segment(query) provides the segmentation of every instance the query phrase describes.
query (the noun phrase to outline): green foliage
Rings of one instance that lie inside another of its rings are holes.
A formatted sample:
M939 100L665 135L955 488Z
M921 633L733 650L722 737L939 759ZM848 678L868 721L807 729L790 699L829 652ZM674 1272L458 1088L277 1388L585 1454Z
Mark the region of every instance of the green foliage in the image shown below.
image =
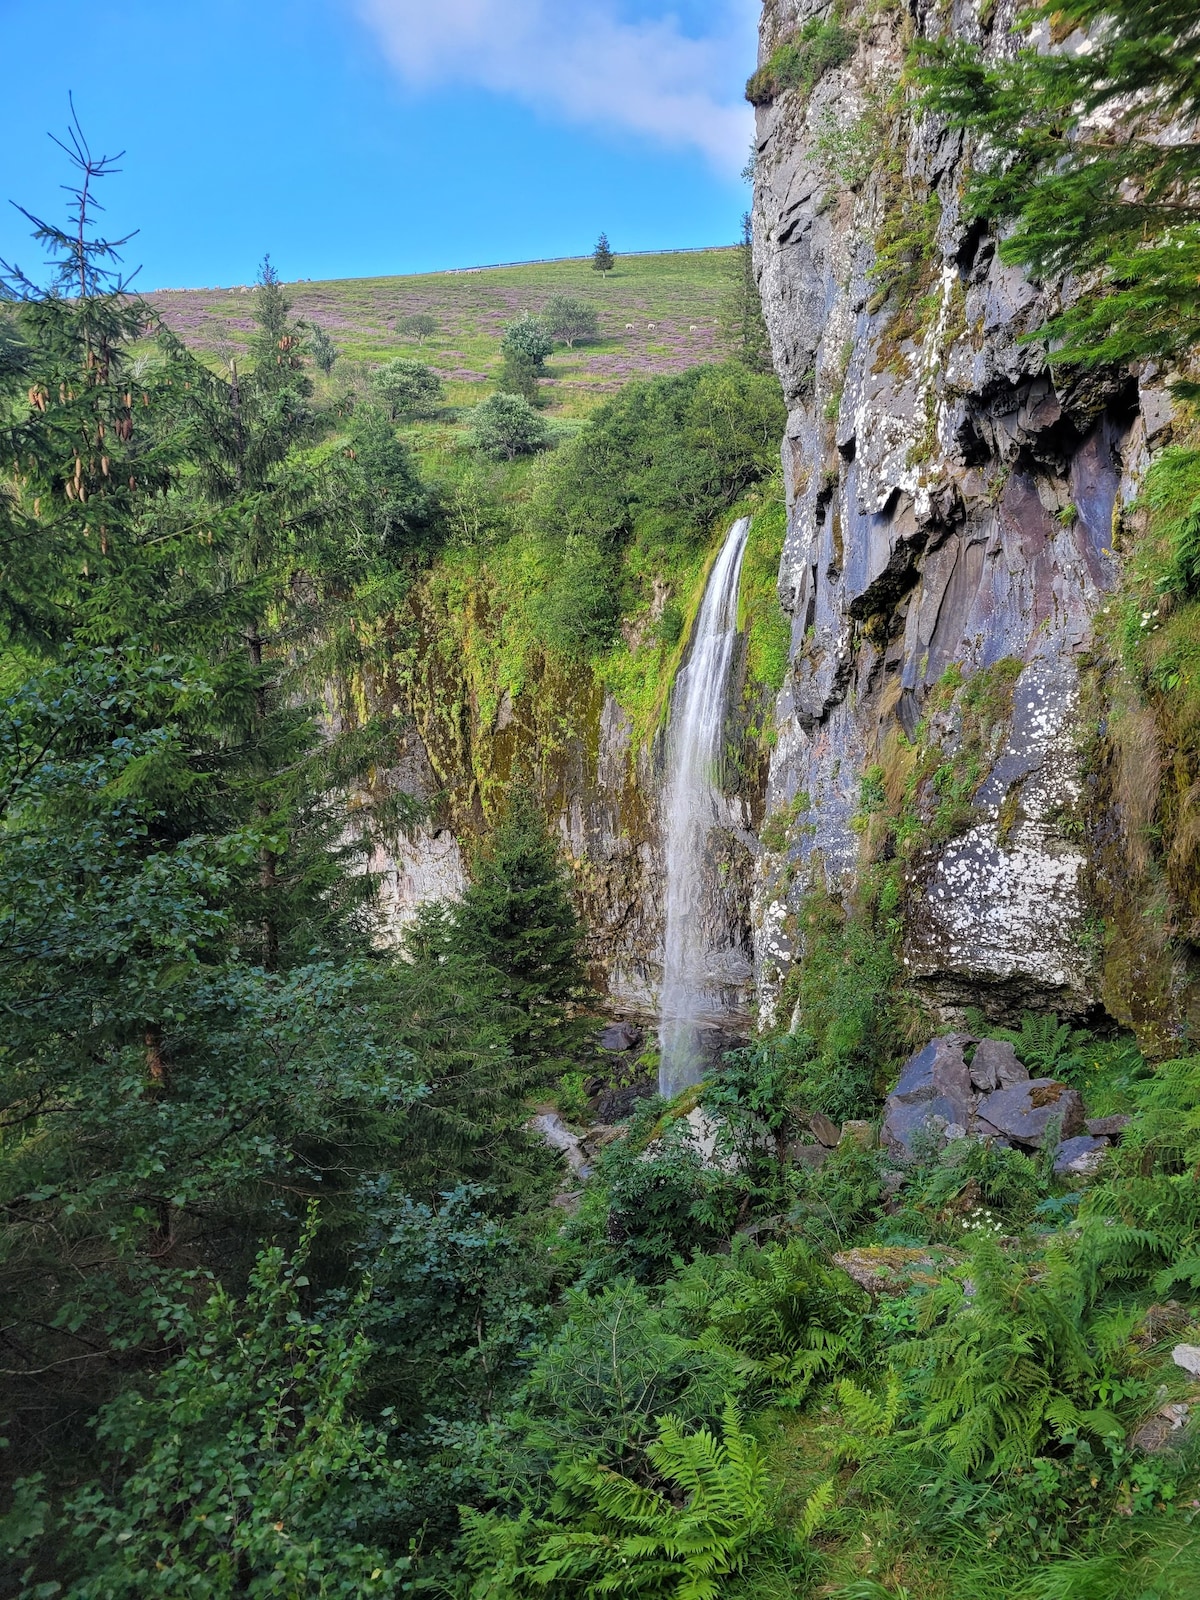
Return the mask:
M735 359L750 371L768 373L773 370L768 336L753 261L752 215L748 212L743 215L742 240L734 251L728 287L720 310L719 323L723 336Z
M220 1288L194 1313L185 1311L174 1334L183 1353L154 1378L145 1392L129 1391L102 1410L96 1427L108 1462L105 1485L86 1488L69 1499L61 1516L46 1524L46 1552L74 1600L177 1594L222 1597L240 1590L252 1594L393 1595L408 1562L390 1557L379 1535L405 1485L404 1471L390 1457L385 1429L353 1419L352 1404L360 1390L369 1347L357 1328L359 1304L337 1322L316 1322L301 1309L309 1233L289 1263L278 1248L265 1251L254 1265L244 1306ZM52 1592L37 1584L21 1592L30 1595Z
M1040 330L1055 365L1087 365L1187 355L1200 337L1200 228L1189 196L1200 178L1200 160L1195 143L1160 137L1165 124L1188 126L1200 111L1192 8L1186 0L1058 0L1031 13L1031 19L1049 20L1060 40L1077 28L1089 30L1089 50L1019 51L1015 58L984 63L977 47L941 41L921 45L927 106L981 139L968 197L973 214L1012 223L1000 246L1001 256L1043 279L1070 273L1085 284L1077 301Z
M483 454L498 459L512 460L521 455L532 454L547 447L550 441L549 428L521 394L499 393L478 404L471 413L469 432L472 445Z
M824 1264L804 1241L795 1238L781 1245L758 1250L743 1238L734 1240L730 1256L698 1256L670 1285L669 1296L695 1330L700 1346L729 1363L746 1400L793 1406L802 1404L814 1386L860 1366L863 1359L866 1297L844 1274Z
M615 257L611 251L606 233L602 232L593 251L591 261L592 268L603 275L612 271L615 264Z
M706 1165L689 1122L683 1117L661 1116L661 1103L650 1102L634 1118L629 1138L611 1143L601 1152L597 1162L608 1200L605 1236L610 1271L627 1272L643 1282L661 1281L675 1261L727 1234L735 1201L733 1188L720 1173Z
M566 1462L556 1470L552 1518L508 1522L468 1512L463 1552L470 1568L480 1573L471 1596L579 1595L591 1598L608 1594L674 1596L676 1600L716 1600L716 1596L745 1594L744 1582L759 1565L769 1564L790 1577L801 1578L806 1567L803 1546L823 1520L833 1500L833 1482L822 1484L810 1498L792 1541L780 1536L772 1524L770 1478L759 1447L730 1402L725 1408L719 1436L705 1427L688 1434L675 1416L661 1419L658 1438L646 1451L664 1489L646 1488L593 1461Z
M823 74L849 60L857 47L857 33L839 22L813 17L808 19L794 36L776 47L769 58L751 77L746 86L746 99L756 106L768 104L785 91L797 90L807 99Z
M563 1327L539 1350L513 1416L526 1451L543 1465L574 1456L598 1458L644 1477L651 1476L644 1451L655 1430L655 1419L669 1411L695 1422L715 1419L734 1377L730 1363L712 1360L690 1335L677 1313L647 1289L627 1278L617 1277L594 1292L572 1289L565 1295ZM509 1444L504 1444L505 1459L511 1461Z
M505 327L501 345L506 356L512 354L524 357L535 364L539 371L547 357L552 353L554 340L553 331L545 320L527 313Z
M584 534L568 536L544 586L531 607L532 618L542 638L551 649L564 656L589 655L606 649L617 636L621 613L618 569L614 558Z
M1124 1425L1105 1402L1099 1366L1087 1332L1088 1299L1081 1276L1061 1246L1051 1246L1036 1279L1019 1263L1006 1261L993 1234L984 1229L969 1236L971 1293L968 1298L960 1281L947 1280L929 1295L923 1314L924 1335L902 1354L915 1370L914 1385L921 1407L923 1432L940 1439L952 1465L968 1473L1002 1471L1027 1466L1057 1440L1124 1438Z
M575 343L595 340L600 337L600 327L598 314L595 308L585 302L565 294L557 294L550 297L540 315L541 321L552 336L563 341L569 348L573 348Z
M473 864L473 879L453 915L453 945L464 953L479 957L503 977L503 997L532 1020L547 1017L578 992L582 979L580 952L583 931L571 901L566 873L530 788L519 784L511 791L507 810Z
M773 471L784 408L776 380L730 365L692 370L678 376L631 384L596 412L588 428L560 448L537 490L532 510L536 524L550 534L587 535L603 547L618 548L639 533L700 535L750 487Z
M372 388L393 423L400 418L424 415L439 404L443 397L443 382L427 364L399 356L383 364L371 375Z
M315 364L325 377L329 377L338 356L337 347L326 331L319 325L312 325L308 338L310 352Z
M353 485L380 545L392 554L427 550L435 535L437 505L428 485L423 482L412 455L382 411L369 407L356 411L349 432L358 482Z
M861 1115L873 1109L880 1067L898 1046L892 991L898 972L894 941L897 930L891 912L880 905L847 909L831 896L813 890L806 898L799 917L803 939L803 956L790 975L786 997L794 1005L795 1031L758 1047L767 1052L778 1051L791 1065L797 1093L810 1110L819 1110L836 1119Z
M417 313L397 318L396 331L404 335L415 337L419 343L423 343L437 332L439 325L437 319L429 313Z

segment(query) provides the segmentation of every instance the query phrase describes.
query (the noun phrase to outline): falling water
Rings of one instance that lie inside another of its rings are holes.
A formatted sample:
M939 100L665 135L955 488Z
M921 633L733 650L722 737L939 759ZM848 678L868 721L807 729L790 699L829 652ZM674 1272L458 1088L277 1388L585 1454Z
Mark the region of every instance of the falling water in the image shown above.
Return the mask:
M700 1027L725 1009L731 957L735 966L741 955L722 946L730 940L704 903L704 864L709 835L727 811L720 787L727 693L736 637L738 585L750 519L741 518L731 527L708 579L686 666L678 673L672 700L664 822L666 841L666 919L664 971L661 1004L659 1088L664 1095L673 1095L703 1075Z

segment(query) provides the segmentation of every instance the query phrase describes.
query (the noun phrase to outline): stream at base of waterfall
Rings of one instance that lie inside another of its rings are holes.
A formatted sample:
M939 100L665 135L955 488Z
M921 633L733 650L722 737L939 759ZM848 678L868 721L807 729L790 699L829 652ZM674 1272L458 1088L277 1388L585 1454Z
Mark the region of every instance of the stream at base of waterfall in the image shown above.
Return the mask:
M710 1060L703 1041L728 1013L728 995L743 973L745 957L733 942L707 862L713 829L739 822L721 788L728 696L736 644L738 590L750 519L742 517L732 525L709 575L686 661L678 674L672 695L663 815L666 844L666 905L664 962L661 1001L659 1089L667 1097L700 1080Z

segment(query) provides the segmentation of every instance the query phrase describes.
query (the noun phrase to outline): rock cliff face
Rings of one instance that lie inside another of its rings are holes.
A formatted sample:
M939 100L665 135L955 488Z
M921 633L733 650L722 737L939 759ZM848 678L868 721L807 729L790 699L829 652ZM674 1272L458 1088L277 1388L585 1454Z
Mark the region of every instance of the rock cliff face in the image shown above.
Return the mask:
M791 668L779 703L766 809L779 818L774 848L761 856L755 899L758 970L767 1014L796 950L796 906L812 881L850 891L870 849L874 809L905 812L909 821L903 958L915 989L947 1016L970 1004L1003 1018L1035 1005L1079 1016L1106 999L1090 839L1103 801L1088 740L1095 731L1094 707L1085 712L1096 620L1118 575L1121 519L1171 418L1163 390L1126 372L1072 384L1054 380L1038 348L1020 341L1057 303L997 258L995 237L963 218L964 138L916 117L901 74L912 35L954 32L993 51L1011 50L1012 3L876 6L845 19L828 70L772 93L770 61L780 46L834 26L829 9L809 0L767 0L762 23L755 198L755 261L774 358L790 412L783 454L790 514L779 589L793 623Z
M408 731L398 740L396 766L380 778L383 790L411 795L427 808L428 819L398 834L371 864L380 877L382 908L393 936L398 936L426 900L458 897L467 881L470 854L507 787L518 775L538 790L572 871L577 905L587 929L587 951L592 981L618 1012L649 1016L657 1011L662 976L665 905L664 729L639 746L628 714L583 665L565 668L546 661L517 698L503 695L492 712L479 704L452 652L436 648L444 633L432 617L421 631L426 642L402 701ZM746 957L728 983L731 995L748 1009L752 983L751 883L754 857L752 828L761 818L766 765L749 729L764 719L760 693L747 688L744 648L734 663L728 735L734 757L729 799L731 827L715 831L705 866L706 918L717 919Z

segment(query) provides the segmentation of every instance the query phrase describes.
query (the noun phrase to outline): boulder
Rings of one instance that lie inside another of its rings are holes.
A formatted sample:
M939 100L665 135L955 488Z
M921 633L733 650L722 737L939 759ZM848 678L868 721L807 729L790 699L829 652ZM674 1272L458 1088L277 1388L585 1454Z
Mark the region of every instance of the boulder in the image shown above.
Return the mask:
M985 1038L977 1046L970 1067L970 1079L975 1088L985 1094L1028 1080L1029 1074L1016 1057L1015 1049L1010 1042Z
M642 1044L643 1036L642 1031L627 1022L616 1022L608 1025L601 1031L598 1042L601 1049L611 1052L618 1053L638 1048Z
M966 1103L970 1096L970 1080L963 1053L971 1036L953 1033L932 1040L906 1062L895 1088L889 1098L889 1104L911 1105L931 1100L938 1095L947 1095Z
M1095 1137L1119 1141L1125 1129L1132 1119L1127 1115L1117 1115L1087 1119L1085 1126L1087 1133Z
M1108 1139L1084 1134L1062 1140L1056 1148L1053 1166L1053 1174L1060 1177L1072 1175L1086 1176L1092 1174L1098 1169L1111 1146Z
M839 1144L855 1143L866 1150L874 1147L876 1140L874 1123L863 1120L847 1120L842 1126Z
M939 1145L947 1142L947 1127L954 1126L958 1127L960 1137L964 1123L961 1119L961 1108L947 1096L938 1096L931 1100L913 1104L899 1104L889 1101L886 1116L881 1131L881 1141L893 1155L902 1160L912 1159L914 1139L924 1130L936 1136Z
M832 1151L823 1144L797 1144L789 1145L788 1152L791 1161L796 1165L818 1170L828 1159Z
M822 1145L831 1148L835 1147L840 1141L841 1135L841 1128L822 1112L818 1111L812 1114L809 1121L809 1125L812 1132Z
M888 1246L866 1246L833 1254L832 1261L872 1297L905 1294L916 1281L932 1287L938 1281L939 1267L944 1271L953 1266L954 1261L939 1261L928 1251L920 1248Z
M1178 1442L1172 1437L1187 1424L1190 1408L1187 1403L1176 1402L1165 1405L1151 1418L1141 1424L1129 1439L1130 1445L1148 1453L1159 1453Z
M979 1105L977 1131L984 1133L993 1130L1016 1143L1040 1149L1051 1125L1056 1123L1059 1139L1067 1140L1082 1132L1084 1126L1083 1103L1078 1092L1050 1077L1015 1083L984 1096Z

